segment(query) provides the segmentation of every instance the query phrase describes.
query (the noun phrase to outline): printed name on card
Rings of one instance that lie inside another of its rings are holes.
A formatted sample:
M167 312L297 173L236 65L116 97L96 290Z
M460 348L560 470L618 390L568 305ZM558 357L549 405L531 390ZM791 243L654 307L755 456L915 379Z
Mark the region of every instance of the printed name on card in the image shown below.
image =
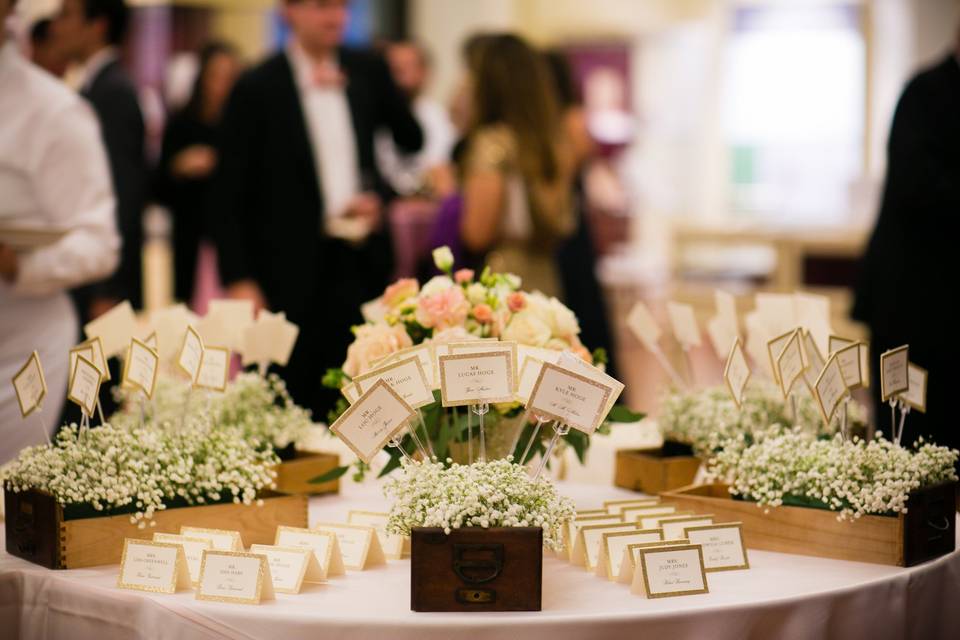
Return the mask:
M244 549L240 533L237 531L187 526L181 526L180 535L193 538L205 539L210 540L213 550L232 551L241 551Z
M47 388L38 352L34 350L24 364L13 377L13 384L22 416L26 417L39 408L47 392Z
M314 525L313 530L330 532L336 535L338 545L342 554L344 567L351 570L363 570L370 567L385 563L385 557L379 543L375 527L371 526L325 522Z
M621 559L620 571L617 577L617 582L623 584L632 585L639 551L641 549L686 545L690 544L688 539L680 539L676 540L665 540L642 543L632 543L627 545Z
M606 416L605 410L609 399L613 392L612 388L597 381L560 365L545 363L531 393L527 408L534 414L561 422L584 433L591 434L600 426Z
M312 550L308 548L298 547L282 547L273 545L253 544L250 549L250 553L266 556L272 580L273 590L278 593L297 594L302 590L304 582L316 583L324 581L324 574Z
M376 367L380 367L391 362L410 357L416 357L420 363L430 389L433 390L439 388L439 384L436 378L436 371L434 357L429 343L421 343L421 344L406 348L392 354L373 364Z
M596 567L596 572L598 576L606 578L611 581L616 581L619 575L624 553L628 545L641 543L658 542L662 540L662 533L661 529L643 530L636 529L616 532L603 532L598 561Z
M637 567L634 573L634 581L630 591L648 598L658 598L700 594L709 592L706 574L703 564L702 546L689 544L673 546L664 548L638 549Z
M485 339L449 344L449 354L484 353L492 353L506 350L510 352L511 358L511 365L514 372L518 371L518 344L513 341L502 341L489 338Z
M725 382L738 409L742 406L745 389L751 375L751 371L739 339L737 337L734 341L727 358L723 374Z
M343 557L339 547L337 536L332 532L285 526L278 526L274 545L278 547L284 547L303 548L312 551L320 568L321 574L317 581L323 581L330 577L345 575ZM309 577L304 579L309 582L313 580Z
M881 371L881 398L885 401L909 390L909 361L908 346L904 345L881 354L880 362Z
M230 349L223 347L208 346L204 345L199 370L195 383L196 387L222 392L226 390L230 361Z
M742 537L742 524L737 522L704 525L686 526L684 536L693 544L698 544L703 548L704 566L706 572L749 569L749 563L745 546Z
M382 380L388 384L399 396L413 408L420 408L434 402L433 392L429 385L419 357L411 356L397 360L393 360L387 364L357 376L353 380L356 389L362 394L369 390L377 381Z
M158 593L171 594L190 587L191 581L182 546L174 544L125 538L117 586L120 588Z
M472 405L513 401L515 390L513 357L510 351L493 351L495 352L452 354L438 357L442 404L446 407Z
M393 437L404 428L406 424L415 414L415 410L408 404L383 380L378 380L367 392L362 395L330 426L330 430L338 436L360 459L369 464L372 460Z
M148 398L152 398L155 387L158 372L159 358L158 353L134 337L130 343L121 378L123 383L143 392Z
M605 386L610 387L613 391L608 399L604 412L605 416L609 414L625 387L623 383L609 375L599 368L568 351L561 353L559 358L556 363L557 364L572 370L597 382Z
M158 532L153 534L153 541L171 544L178 544L183 548L185 559L189 574L191 583L195 584L199 579L201 561L203 551L209 549L213 549L212 542L208 539L191 537L178 534L162 533Z
M198 600L246 604L256 604L274 599L274 590L268 560L266 555L241 552L214 550L207 550L203 552L196 596Z
M404 536L387 533L386 529L389 518L389 513L374 512L359 510L349 510L347 520L348 524L354 524L374 527L381 547L387 559L398 559L402 558L405 539Z
M587 570L592 572L596 571L597 564L599 560L604 533L627 532L638 531L639 525L635 523L592 524L579 527L578 536L574 543L574 564L584 566Z

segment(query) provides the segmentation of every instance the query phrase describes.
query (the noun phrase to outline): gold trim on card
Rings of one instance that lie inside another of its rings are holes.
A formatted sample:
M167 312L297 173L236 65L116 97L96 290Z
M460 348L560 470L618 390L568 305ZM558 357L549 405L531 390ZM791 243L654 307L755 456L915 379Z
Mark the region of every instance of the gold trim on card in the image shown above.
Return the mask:
M709 569L704 566L704 572L715 572L733 570L742 570L750 568L747 552L743 538L742 523L738 522L732 522L730 523L718 523L710 525L701 525L684 528L684 533L693 544L700 544L702 547L702 543L694 543L689 537L689 532L725 529L736 529L741 543L741 551L744 561L744 565L727 565Z
M864 373L861 366L861 349L862 343L858 341L836 350L834 353L838 358L838 364L840 355L845 352L854 349L856 350L856 361L858 376L858 380L853 384L848 383L845 376L843 374L843 368L841 365L841 376L847 388L851 390L858 389L863 387Z
M102 370L98 363L96 368L101 369L102 379L104 381L109 381L113 378L110 373L107 358L104 353L102 341L99 335L81 342L76 346L80 347L89 346L94 349L94 358L98 360L103 364Z
M337 419L329 428L331 432L335 433L360 459L369 464L372 460L394 436L402 430L410 419L416 414L415 410L407 403L383 380L378 380L368 391L360 396L355 403L351 404ZM407 410L407 415L392 432L388 433L376 447L369 456L360 452L348 438L342 437L338 426L360 408L362 400L382 387L388 393L401 405L401 409Z
M398 368L414 364L427 395L430 399L417 403L408 403L412 408L416 409L426 406L434 402L434 398L421 363L418 356L414 355L401 359L394 359L388 363L359 375L353 378L353 383L360 394L364 392L362 383L372 378L383 379L384 374Z
M155 390L159 366L159 356L156 351L152 349L141 341L135 338L132 338L127 350L127 356L125 360L121 379L122 383L129 385L144 392L148 399L152 399L152 396ZM132 361L132 353L134 346L144 349L153 357L154 361L152 380L149 390L138 383L128 378L130 362Z
M269 567L269 551L277 551L283 553L290 553L302 556L301 565L295 588L278 587L275 582L275 575L271 567L271 577L273 590L277 593L292 594L298 594L302 589L307 568L309 564L310 557L313 553L312 549L305 547L290 547L274 545L258 544L253 544L250 549L250 553L267 557L267 562Z
M194 384L197 388L207 389L222 392L226 391L227 382L229 377L230 359L230 349L225 347L215 346L208 346L204 345L201 355L197 378ZM225 361L223 371L223 378L222 383L218 386L200 384L200 378L208 352L223 352Z
M738 336L734 342L728 355L723 372L723 378L739 411L741 407L743 394L752 375L752 371L749 366L746 356L743 352L742 344ZM739 352L747 368L747 374L744 380L741 388L739 394L735 392L729 377L729 371L735 353Z
M531 392L527 407L532 412L539 416L553 419L591 435L602 424L605 414L607 403L613 391L611 387L560 365L549 363L544 363L537 380ZM561 416L546 409L537 407L534 403L545 376L551 369L573 378L581 382L601 389L603 394L603 401L591 420L591 426L588 431L567 422L567 417Z
M191 384L195 384L202 366L202 357L204 346L202 338L192 325L187 325L181 345L178 351L176 364L177 368L191 378ZM194 373L189 372L181 363L184 351L187 345L187 340L191 333L195 336L200 345L201 358L197 366L197 371Z
M473 405L487 403L487 404L510 402L514 401L516 386L510 351L505 349L497 351L445 355L438 357L439 374L441 393L441 402L443 407L451 407ZM463 398L451 401L447 390L446 369L445 363L456 360L483 359L488 358L504 358L506 362L508 395L502 396L493 396L486 398Z
M78 405L86 414L88 418L92 416L99 398L99 394L102 378L99 370L93 362L78 354L75 366L68 385L67 394L67 399ZM94 369L98 374L98 381L92 399L92 406L88 407L84 405L83 401L73 395L73 387L79 367L81 361Z
M268 560L264 555L246 552L215 550L204 550L201 562L201 566L196 595L197 600L221 602L225 603L260 604L262 600L262 591L264 579L264 569L268 564ZM256 584L253 597L247 598L204 594L202 590L203 581L209 556L215 556L254 559L258 561Z
M131 538L125 538L117 584L117 588L155 593L171 594L176 593L180 567L178 565L179 553L184 553L182 546L176 543L161 542ZM124 568L127 560L128 548L132 542L136 546L149 546L175 550L171 580L171 584L166 587L153 587L123 582Z
M639 566L644 584L645 596L649 599L709 593L709 588L705 571L703 565L703 556L702 547L698 545L689 544L672 546L668 549L643 549L639 550ZM703 589L696 589L683 591L669 592L661 592L657 594L651 593L646 563L647 556L653 556L662 553L667 553L688 550L697 550L699 557Z
M909 389L909 345L903 345L903 346L891 349L881 354L880 359L881 391L881 396L883 401L887 401L892 397ZM899 354L903 352L907 354L907 370L905 378L906 386L893 390L889 393L885 391L884 361L889 358Z
M334 534L339 539L336 529L348 529L365 531L366 533L363 549L361 553L361 565L348 565L344 557L344 567L353 570L362 570L366 563L372 541L372 537L377 535L376 527L369 525L364 525L344 523L340 523L321 522L313 525L310 530L321 532L325 531ZM343 557L342 544L341 546L341 556Z
M849 389L848 389L842 375L842 370L837 359L836 352L833 352L815 381L814 388L814 394L822 417L825 421L825 424L829 427L835 414L837 408L842 400L850 395ZM831 408L828 415L824 406L819 387L825 373L831 365L831 363L835 363L839 373L841 382L843 383L845 388L843 393L839 396Z
M19 407L23 418L27 417L41 406L42 402L48 391L43 371L38 352L34 350L23 365L11 379L13 385L15 389ZM22 399L16 384L16 380L29 368L32 361L35 360L41 384L41 392L33 407L25 411Z

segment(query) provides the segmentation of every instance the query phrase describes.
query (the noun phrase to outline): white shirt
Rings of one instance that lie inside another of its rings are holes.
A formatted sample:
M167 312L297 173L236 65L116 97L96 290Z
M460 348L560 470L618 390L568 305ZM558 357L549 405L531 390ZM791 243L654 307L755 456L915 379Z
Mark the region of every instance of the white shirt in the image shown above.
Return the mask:
M420 126L424 137L424 145L420 151L412 154L403 154L397 147L388 131L379 131L375 138L376 159L379 170L395 191L403 195L412 195L423 186L428 170L449 162L452 148L455 142L455 132L446 109L438 102L422 95L415 99L412 105L413 114Z
M88 90L99 72L108 64L119 58L116 48L112 46L102 48L81 64L70 68L64 81L67 85L79 92Z
M55 243L18 254L18 277L12 285L0 280L0 381L8 381L0 386L0 465L23 446L43 439L35 425L23 426L10 379L35 348L39 351L49 390L42 409L49 429L54 423L65 395L67 351L76 339L76 317L65 290L109 275L118 265L120 240L115 227L115 204L108 166L95 116L83 100L53 77L24 60L9 37L0 50L0 225L66 229L66 234Z
M287 50L301 102L323 199L326 231L331 235L337 235L336 219L347 213L350 202L361 190L353 123L345 90L343 86L317 86L313 79L313 62L295 42Z

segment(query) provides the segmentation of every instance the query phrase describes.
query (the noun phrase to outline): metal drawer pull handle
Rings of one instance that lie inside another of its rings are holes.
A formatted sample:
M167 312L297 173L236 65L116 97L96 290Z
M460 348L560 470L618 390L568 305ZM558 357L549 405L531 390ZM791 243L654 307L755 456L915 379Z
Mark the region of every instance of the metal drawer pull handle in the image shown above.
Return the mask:
M943 525L936 524L928 519L926 523L929 527L941 531L948 531L950 528L950 522L946 516L942 516Z

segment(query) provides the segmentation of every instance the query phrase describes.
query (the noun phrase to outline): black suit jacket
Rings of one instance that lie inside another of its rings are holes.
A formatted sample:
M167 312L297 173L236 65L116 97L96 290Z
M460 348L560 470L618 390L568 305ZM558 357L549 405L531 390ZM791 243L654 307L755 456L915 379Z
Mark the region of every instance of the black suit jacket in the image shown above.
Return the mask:
M118 61L112 61L102 68L82 94L91 104L97 116L108 158L117 203L116 220L122 243L120 265L110 278L83 288L76 295L81 317L86 317L90 296L130 299L135 308L142 307L142 216L148 185L148 176L144 150L145 128L135 87Z
M326 283L345 279L351 299L336 300L335 306L348 305L380 294L392 271L392 254L386 233L377 234L355 247L322 235L323 204L311 144L291 66L285 53L277 53L239 78L226 108L221 131L220 160L210 203L218 238L220 273L225 284L251 278L261 286L271 308L285 311L293 321L325 322L309 312L310 300L322 279ZM389 128L399 147L415 152L422 145L422 135L406 101L393 82L384 60L372 54L344 49L340 51L341 69L347 78L346 92L352 118L362 187L376 190L384 197L391 195L374 162L373 137L378 129Z

